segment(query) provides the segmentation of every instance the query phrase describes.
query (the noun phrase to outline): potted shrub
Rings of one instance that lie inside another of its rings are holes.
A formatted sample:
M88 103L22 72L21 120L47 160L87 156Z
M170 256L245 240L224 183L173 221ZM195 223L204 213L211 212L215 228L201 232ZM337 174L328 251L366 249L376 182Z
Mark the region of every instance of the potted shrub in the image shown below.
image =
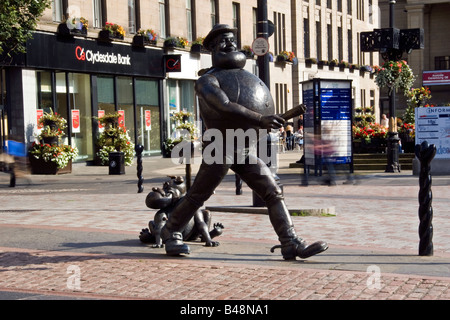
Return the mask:
M99 39L104 41L119 40L123 40L125 35L125 31L123 27L119 25L114 23L106 22L105 26L102 29L99 33Z
M104 128L103 132L101 132L97 140L98 153L96 154L101 165L109 165L110 153L123 152L123 160L125 166L132 166L134 155L134 145L131 141L128 133L125 127L119 125L119 120L120 114L117 112L110 114L105 114L102 118L95 117Z
M133 38L133 45L143 47L146 45L155 45L157 44L158 36L156 32L152 29L146 29L148 30L140 29L137 33Z
M67 125L67 121L56 113L50 112L52 113L46 113L38 120L38 127L42 128L37 138L39 142L33 142L28 151L32 174L53 174L70 173L71 171L72 160L75 159L78 154L78 148L60 144L61 137L64 136L64 130Z

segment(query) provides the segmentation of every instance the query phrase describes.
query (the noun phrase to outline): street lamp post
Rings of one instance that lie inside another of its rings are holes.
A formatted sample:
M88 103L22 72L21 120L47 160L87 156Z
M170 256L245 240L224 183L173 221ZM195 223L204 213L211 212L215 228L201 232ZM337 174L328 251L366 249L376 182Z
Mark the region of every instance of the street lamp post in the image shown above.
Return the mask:
M414 49L423 49L423 29L399 29L395 28L395 9L396 0L389 0L389 28L375 29L371 32L364 32L360 33L361 52L374 52L378 51L382 55L383 59L391 61L397 61L401 60L404 52L409 54ZM395 88L389 91L389 129L387 143L387 161L386 172L400 172L399 155L399 139L397 130L396 115L396 108L395 103L396 95Z

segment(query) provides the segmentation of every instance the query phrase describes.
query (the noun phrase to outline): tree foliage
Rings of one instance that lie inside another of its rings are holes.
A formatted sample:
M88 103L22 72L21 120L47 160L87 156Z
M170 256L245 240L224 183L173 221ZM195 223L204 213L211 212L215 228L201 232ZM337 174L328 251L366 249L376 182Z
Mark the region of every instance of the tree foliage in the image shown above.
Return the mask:
M10 58L13 54L20 53L24 53L26 49L26 42L32 35L32 33L36 28L38 20L43 13L45 9L50 7L50 0L2 0L0 4L0 54L5 58Z

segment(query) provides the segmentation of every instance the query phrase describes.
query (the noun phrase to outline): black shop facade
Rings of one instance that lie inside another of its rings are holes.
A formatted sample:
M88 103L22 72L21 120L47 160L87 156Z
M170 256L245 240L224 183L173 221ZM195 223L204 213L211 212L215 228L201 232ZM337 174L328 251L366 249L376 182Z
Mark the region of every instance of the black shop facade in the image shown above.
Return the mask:
M27 43L27 50L20 63L7 67L4 75L7 83L7 108L9 131L11 137L29 144L33 142L37 133L37 118L45 112L56 112L67 120L67 130L63 143L77 147L80 152L76 162L94 163L96 150L96 139L101 128L96 118L111 113L119 112L132 142L144 146L144 155L160 155L163 136L166 131L163 92L165 73L163 61L165 52L160 48L146 47L135 47L128 43L104 42L94 39L61 36L56 34L36 32Z

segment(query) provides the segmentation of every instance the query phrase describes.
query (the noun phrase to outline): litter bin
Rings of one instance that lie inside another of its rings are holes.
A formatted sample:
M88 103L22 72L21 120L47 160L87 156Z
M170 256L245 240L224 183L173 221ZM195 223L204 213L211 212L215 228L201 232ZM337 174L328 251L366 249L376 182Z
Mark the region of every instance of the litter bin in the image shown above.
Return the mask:
M109 174L112 175L116 175L125 174L125 168L124 153L122 152L110 152L109 155Z

